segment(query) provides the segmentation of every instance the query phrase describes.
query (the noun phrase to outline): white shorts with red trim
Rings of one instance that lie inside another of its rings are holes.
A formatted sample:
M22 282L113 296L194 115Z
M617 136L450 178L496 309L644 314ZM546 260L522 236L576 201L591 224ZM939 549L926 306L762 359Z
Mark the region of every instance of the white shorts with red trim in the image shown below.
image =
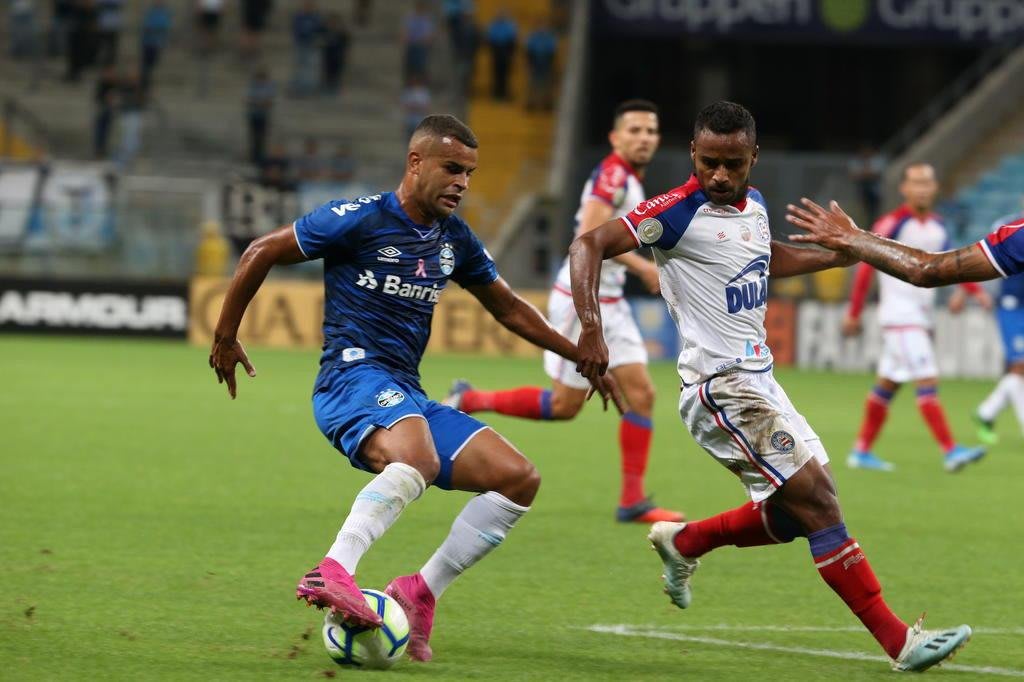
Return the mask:
M829 459L819 438L802 415L798 413L770 369L762 372L735 371L716 376L705 382L684 387L681 393L679 406L681 417L695 440L716 460L739 477L752 501L759 502L769 497L812 458L825 465Z
M878 375L897 383L933 378L939 375L931 335L928 330L920 327L887 327L882 330L883 343L878 365Z
M599 300L605 341L609 351L609 369L630 364L647 364L648 354L638 327L633 317L631 308L626 300L620 297ZM570 294L556 287L551 293L548 304L548 319L555 329L575 343L579 338L581 327ZM575 371L575 363L547 350L544 354L544 370L549 377L571 388L586 389L590 387L589 382Z

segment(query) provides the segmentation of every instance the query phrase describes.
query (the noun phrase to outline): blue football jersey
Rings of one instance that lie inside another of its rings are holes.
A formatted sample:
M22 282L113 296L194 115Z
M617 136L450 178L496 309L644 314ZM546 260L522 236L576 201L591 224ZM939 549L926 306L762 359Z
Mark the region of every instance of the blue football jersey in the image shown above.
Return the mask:
M434 307L450 278L463 287L489 284L498 278L494 262L465 222L453 215L428 226L415 223L407 216L393 192L354 199L331 201L294 222L294 231L299 247L308 259L324 259L325 292L322 367L365 361L380 365L419 385L418 367L429 338Z

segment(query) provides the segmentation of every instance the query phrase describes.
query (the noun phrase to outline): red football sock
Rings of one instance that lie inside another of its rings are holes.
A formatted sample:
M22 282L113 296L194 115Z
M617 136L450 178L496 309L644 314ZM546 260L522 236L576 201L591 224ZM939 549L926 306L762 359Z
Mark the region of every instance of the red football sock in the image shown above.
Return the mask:
M918 388L917 399L918 407L932 434L944 452L948 452L956 445L947 421L944 411L934 388Z
M869 394L865 404L863 422L854 448L862 453L870 450L887 417L889 403L892 397L892 393L876 386Z
M905 644L908 626L890 610L881 595L881 587L864 554L855 540L847 537L840 545L823 554L814 556L815 564L824 581L840 596L850 609L862 622L890 657L896 658ZM831 534L838 538L846 537L845 526L840 525L811 534L812 555L816 536L820 534ZM842 534L834 535L840 528Z
M758 546L788 542L804 534L794 520L777 507L769 502L757 503L749 502L744 505L701 521L689 522L683 530L674 537L674 544L682 555L691 558L696 558L718 547L731 544L740 547Z
M649 457L650 445L652 437L652 424L650 419L631 413L624 414L620 422L619 437L621 460L622 485L620 495L620 506L627 507L634 505L643 500L645 496L643 483Z
M521 388L498 391L489 391L469 390L462 394L460 406L461 411L468 413L483 411L494 411L504 415L515 416L530 419L551 419L551 391L537 387L523 387Z

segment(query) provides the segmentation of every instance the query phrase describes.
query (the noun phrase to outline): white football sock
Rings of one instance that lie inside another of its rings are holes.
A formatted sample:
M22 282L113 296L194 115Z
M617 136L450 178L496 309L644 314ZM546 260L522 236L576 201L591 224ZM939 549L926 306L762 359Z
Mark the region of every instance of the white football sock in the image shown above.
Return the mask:
M1020 377L1016 374L1008 373L1002 377L988 397L980 404L977 410L977 414L982 420L989 421L993 421L1006 406L1010 398L1010 386L1016 382L1019 382Z
M416 499L424 492L426 484L421 474L414 467L401 463L390 463L357 495L350 512L327 555L342 565L353 576L361 557L368 549L396 520L407 504Z
M497 492L492 491L472 498L456 518L448 536L420 572L433 595L438 598L453 580L500 544L514 524L530 509L514 503Z
M1011 373L1006 376L1012 379L1008 386L1008 391L1013 408L1022 429L1024 429L1024 377L1015 373Z

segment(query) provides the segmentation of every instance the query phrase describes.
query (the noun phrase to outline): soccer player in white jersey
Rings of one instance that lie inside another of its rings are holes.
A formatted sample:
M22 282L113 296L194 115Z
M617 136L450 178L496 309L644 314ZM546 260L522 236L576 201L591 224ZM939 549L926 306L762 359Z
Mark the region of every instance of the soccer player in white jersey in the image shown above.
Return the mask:
M983 457L986 451L979 447L966 447L955 442L938 395L938 370L932 343L934 320L935 290L915 286L883 273L879 275L878 323L881 328L883 341L877 369L877 379L865 402L864 416L855 445L847 460L849 467L887 471L893 468L892 464L876 456L871 448L885 422L890 402L903 383L915 381L919 411L944 454L944 466L947 471L955 472ZM932 211L938 191L938 184L933 166L925 163L912 163L903 169L899 189L905 204L879 218L873 228L874 233L928 251L943 250L949 247L949 238L941 218ZM860 334L862 328L860 316L875 269L869 264L861 262L854 281L849 308L843 323L843 334L849 336ZM990 296L977 283L963 283L961 287L987 309L993 305ZM965 301L959 290L950 300L950 309L958 313Z
M610 369L628 401L629 410L621 417L619 431L621 485L616 517L619 522L652 523L656 521L683 521L682 513L657 507L645 493L644 482L652 437L653 383L647 370L647 351L628 302L622 296L627 271L638 277L652 294L660 291L657 267L649 260L634 253L625 253L602 264L599 299L610 352ZM625 213L646 198L641 182L659 144L658 109L652 102L636 99L623 102L615 109L609 141L613 150L596 167L584 186L576 216L576 234L581 234ZM529 386L494 391L474 389L466 380L456 380L445 403L469 414L488 411L529 419L568 420L576 416L584 403L590 383L576 372L575 365L556 354L544 352L544 369L552 381L552 388ZM562 334L575 341L581 327L573 306L568 257L555 279L548 303L548 319Z
M739 477L752 501L701 522L653 524L649 538L664 562L665 590L676 605L684 609L691 605L691 579L702 555L722 545L751 546L788 542L799 536L807 537L818 573L869 630L899 670L923 670L948 658L968 640L972 630L966 625L942 631L924 631L919 621L910 628L889 609L882 597L880 585L858 543L847 533L825 450L806 420L798 413L772 375L772 355L765 343L764 321L768 275L793 276L853 262L846 256L772 241L763 196L749 185L749 175L757 159L756 126L749 111L729 101L707 106L697 117L691 149L695 173L686 184L639 205L626 216L579 236L570 248L574 302L582 324L578 369L586 378L603 376L608 364L598 293L600 261L643 245L652 246L660 272L663 293L683 341L678 367L682 382L679 410L692 436L708 453Z

